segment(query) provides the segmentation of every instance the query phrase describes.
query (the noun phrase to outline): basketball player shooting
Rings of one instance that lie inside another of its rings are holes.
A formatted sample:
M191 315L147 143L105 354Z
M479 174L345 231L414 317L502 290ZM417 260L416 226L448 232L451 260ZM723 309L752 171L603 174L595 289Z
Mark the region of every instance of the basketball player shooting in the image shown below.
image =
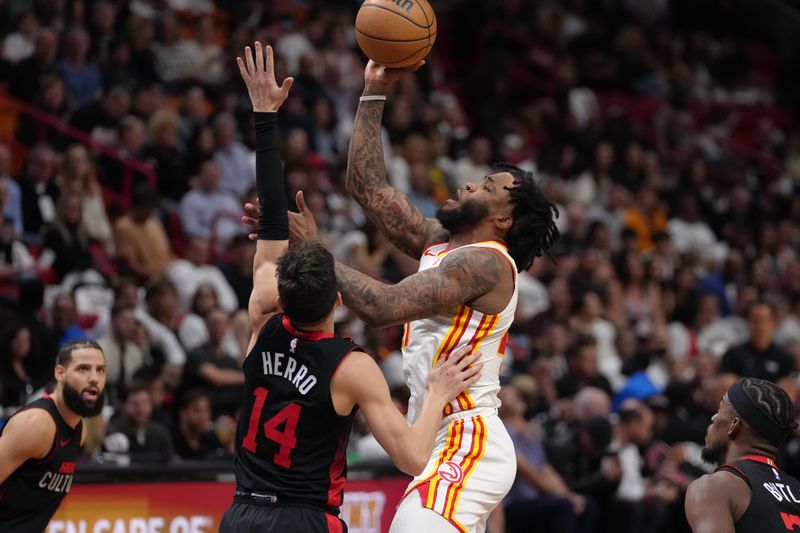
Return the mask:
M236 487L233 503L224 515L219 531L241 533L268 531L315 533L346 531L346 526L338 517L346 474L345 452L357 406L361 409L374 435L400 469L412 475L419 474L430 456L445 405L478 379L482 368L468 345L430 372L419 417L411 427L391 401L388 387L375 361L351 341L334 334L333 314L342 297L337 293L333 258L321 244L312 240L287 250L289 233L286 196L278 145L277 112L288 95L293 80L289 77L279 86L275 81L272 49L257 42L236 60L253 105L256 134L256 169L260 208L257 247L254 262L254 286L248 310L253 332L243 367L245 378L244 401L236 434L238 445L234 460Z
M780 387L769 381L745 377L733 384L725 394L707 432L702 456L704 460L719 466L715 471L694 481L688 488L685 501L687 519L694 533L759 533L792 531L800 527L800 482L779 469L775 462L779 446L797 426L790 399Z
M537 187L531 174L511 165L499 164L495 173L468 184L438 210L436 219L426 219L404 194L388 185L381 141L381 122L388 86L418 69L424 62L402 69L388 69L370 61L365 69L365 88L359 104L349 150L346 187L372 220L401 251L420 261L419 272L391 286L336 261L336 279L345 304L372 328L405 324L402 346L404 372L411 391L408 417L411 422L419 418L430 369L450 356L454 348L465 343L482 351L483 371L479 380L446 406L434 449L423 471L410 484L393 520L391 532L482 532L489 514L506 494L514 480L516 469L514 447L497 413L500 370L508 332L517 304L516 275L549 249L559 236L554 220L558 212ZM300 213L289 215L292 238L299 241L316 237L316 226L300 191L296 197ZM242 219L252 221L256 206L248 205L250 216Z

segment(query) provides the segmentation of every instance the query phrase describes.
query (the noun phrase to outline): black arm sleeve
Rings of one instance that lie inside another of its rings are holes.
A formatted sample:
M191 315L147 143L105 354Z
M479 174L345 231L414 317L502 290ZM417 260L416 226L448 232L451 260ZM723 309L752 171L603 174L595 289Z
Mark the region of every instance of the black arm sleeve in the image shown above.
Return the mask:
M259 240L288 240L289 236L288 221L288 205L285 188L282 165L280 157L277 121L277 114L273 112L255 112L254 117L256 140L256 177L260 208L260 212L257 235Z

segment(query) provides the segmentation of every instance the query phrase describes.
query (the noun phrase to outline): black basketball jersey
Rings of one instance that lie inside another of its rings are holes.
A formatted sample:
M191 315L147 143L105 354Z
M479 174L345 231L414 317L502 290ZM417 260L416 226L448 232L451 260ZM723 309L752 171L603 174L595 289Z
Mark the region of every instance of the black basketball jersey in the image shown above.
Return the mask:
M719 467L717 471L722 470L730 472L743 479L749 486L752 494L750 503L746 511L735 524L736 533L770 533L800 529L800 482L779 469L773 460L763 456L747 456Z
M56 432L50 451L47 456L41 459L29 459L13 472L0 486L0 531L10 533L42 533L71 487L77 459L81 448L82 420L73 430L61 416L53 400L46 396L24 407L13 416L24 410L33 409L43 409L51 415L56 425Z
M303 503L321 507L332 512L337 512L342 500L346 469L345 454L355 410L347 416L338 415L333 406L330 390L332 377L347 354L358 348L352 341L329 333L305 333L296 330L285 315L279 314L271 318L261 330L254 347L244 362L245 396L236 434L237 446L234 460L237 489L265 495L274 503Z

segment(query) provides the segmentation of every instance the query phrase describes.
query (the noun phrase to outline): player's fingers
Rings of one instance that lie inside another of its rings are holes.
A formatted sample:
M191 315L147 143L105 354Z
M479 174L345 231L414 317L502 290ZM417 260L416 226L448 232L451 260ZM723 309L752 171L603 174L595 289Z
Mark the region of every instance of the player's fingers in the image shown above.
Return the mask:
M258 214L260 213L260 209L258 205L254 203L250 202L247 202L244 206L246 212L248 212L254 214Z
M265 69L264 56L262 48L260 41L255 41L254 45L255 51L255 58L256 72L264 71Z
M414 72L416 71L424 65L426 64L426 61L425 60L421 60L421 61L414 65L410 67L409 68L410 72Z
M457 368L462 369L467 368L474 363L479 359L482 353L479 351L474 353L466 355L458 360Z
M245 60L247 67L248 71L252 76L256 74L256 70L251 49L248 45L245 48Z
M274 72L274 52L271 46L267 44L266 49L266 73Z
M241 57L237 57L236 59L240 74L245 81L250 80L251 77L245 66L244 62Z
M287 77L283 82L280 88L282 92L282 96L285 98L286 97L294 82L294 78L290 77Z
M257 241L258 239L258 237L256 233L249 233L248 236L249 240L253 241Z
M298 209L301 214L306 214L308 210L307 206L304 199L303 190L297 192L296 197L296 202Z
M465 382L468 386L476 382L480 378L482 367L483 369L483 363L475 365L469 369L470 374L465 374Z
M473 347L469 344L461 345L450 353L450 357L459 360L465 356L465 355L469 354Z

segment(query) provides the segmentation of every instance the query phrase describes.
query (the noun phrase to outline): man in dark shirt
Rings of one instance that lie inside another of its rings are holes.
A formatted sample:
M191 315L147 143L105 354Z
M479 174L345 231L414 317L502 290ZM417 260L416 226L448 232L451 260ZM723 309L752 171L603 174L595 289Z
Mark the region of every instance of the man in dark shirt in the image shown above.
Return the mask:
M232 413L239 409L241 405L245 377L240 362L225 351L223 341L229 329L230 320L228 314L220 308L212 308L206 316L206 323L209 334L209 341L190 353L184 368L183 390L187 390L196 387L210 388L215 390L212 403L215 413L224 412Z
M566 353L568 368L568 373L556 382L557 393L560 398L572 397L581 389L588 386L596 387L607 393L611 398L615 395L609 382L599 371L597 363L597 343L593 336L587 335L581 335L568 349Z
M750 340L743 344L730 348L724 355L720 364L719 373L732 373L742 377L751 377L768 380L774 382L795 372L796 368L791 355L786 351L773 343L773 334L776 328L776 312L773 306L766 302L760 301L753 304L750 308L747 315L750 334Z
M119 453L128 453L132 462L169 461L173 456L171 439L168 430L161 424L152 420L153 402L148 384L144 382L133 382L126 387L120 398L122 402L121 411L121 416L110 423L104 447L109 451Z
M210 394L207 390L196 388L188 391L181 396L178 407L178 419L173 431L173 440L176 454L181 458L187 460L197 460L219 458L224 457L227 453L223 445L218 438L213 428Z

